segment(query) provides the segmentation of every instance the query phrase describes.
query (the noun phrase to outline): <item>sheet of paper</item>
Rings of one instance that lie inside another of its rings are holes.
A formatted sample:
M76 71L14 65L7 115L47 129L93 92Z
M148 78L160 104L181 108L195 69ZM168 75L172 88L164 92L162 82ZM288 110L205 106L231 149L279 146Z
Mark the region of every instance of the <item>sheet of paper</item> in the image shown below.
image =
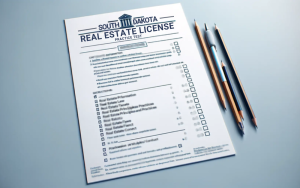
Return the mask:
M72 71L84 158L86 174L88 183L126 176L226 156L234 155L235 151L231 141L214 94L182 8L180 4L169 5L124 11L65 20Z

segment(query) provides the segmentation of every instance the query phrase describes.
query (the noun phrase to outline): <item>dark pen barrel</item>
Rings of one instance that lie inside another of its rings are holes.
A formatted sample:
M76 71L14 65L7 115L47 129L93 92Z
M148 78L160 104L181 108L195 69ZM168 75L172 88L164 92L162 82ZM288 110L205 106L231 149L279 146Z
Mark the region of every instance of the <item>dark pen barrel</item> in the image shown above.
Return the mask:
M230 79L226 69L226 66L223 66L222 68L228 83L229 87L230 90L234 99L235 105L236 103L237 109L238 111L242 111L242 107L240 105L239 101L237 99L236 93L233 87Z

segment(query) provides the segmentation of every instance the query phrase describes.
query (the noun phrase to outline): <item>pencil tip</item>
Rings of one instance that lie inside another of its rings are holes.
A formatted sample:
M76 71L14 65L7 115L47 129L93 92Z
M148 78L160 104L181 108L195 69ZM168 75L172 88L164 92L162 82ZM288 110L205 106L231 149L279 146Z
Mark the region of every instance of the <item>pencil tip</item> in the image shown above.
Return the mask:
M242 119L244 120L243 111L241 110L240 109L239 113ZM224 64L224 66L225 66L225 65Z
M255 116L252 120L255 126L257 127L257 122Z
M194 21L195 22L196 22L195 18Z
M243 133L244 135L244 126L242 122L242 121L238 123L240 129Z
M225 110L226 110L226 105L225 100L221 100L221 102Z
M216 24L215 25L215 30L219 29L218 28Z

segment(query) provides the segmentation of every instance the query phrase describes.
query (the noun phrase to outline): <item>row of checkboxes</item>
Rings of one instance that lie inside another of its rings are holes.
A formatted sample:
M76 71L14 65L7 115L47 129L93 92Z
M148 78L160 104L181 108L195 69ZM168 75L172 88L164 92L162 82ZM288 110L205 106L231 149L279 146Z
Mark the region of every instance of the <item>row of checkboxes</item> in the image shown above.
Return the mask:
M100 113L99 106L97 98L97 95L94 95L94 99L96 99L95 102L95 104L97 116L99 127L100 134L101 138L102 144L103 147L107 144L105 144L105 139L103 131L102 123ZM103 156L107 156L106 148L103 148L102 148L103 154ZM108 159L106 158L105 157L104 162L108 162Z

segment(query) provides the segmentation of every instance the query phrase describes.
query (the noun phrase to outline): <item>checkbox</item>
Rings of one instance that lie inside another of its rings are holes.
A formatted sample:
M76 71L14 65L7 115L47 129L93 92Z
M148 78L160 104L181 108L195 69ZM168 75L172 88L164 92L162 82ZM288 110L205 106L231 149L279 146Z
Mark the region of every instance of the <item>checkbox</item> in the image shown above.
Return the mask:
M197 97L197 93L192 93L193 98L194 97Z
M184 68L187 68L187 65L185 64L181 66Z
M201 105L199 104L194 105L197 107L195 108L201 108Z
M210 136L210 132L208 131L206 131L205 134L205 136Z
M102 146L105 146L105 142L102 142Z
M189 86L192 87L194 86L193 82L189 82Z
M195 92L196 91L194 87L191 87L190 90L191 92Z
M192 82L192 79L191 78L187 78L188 83L189 82Z
M199 103L199 99L198 98L194 98L194 102L197 103Z
M103 136L101 139L101 141L104 141L105 140Z
M203 130L205 131L208 130L208 126L203 126Z
M203 110L201 109L197 109L198 114L202 114L203 112Z
M199 116L200 119L205 119L204 115L202 114L200 115Z
M206 120L201 120L201 124L204 125L208 124L207 123Z

